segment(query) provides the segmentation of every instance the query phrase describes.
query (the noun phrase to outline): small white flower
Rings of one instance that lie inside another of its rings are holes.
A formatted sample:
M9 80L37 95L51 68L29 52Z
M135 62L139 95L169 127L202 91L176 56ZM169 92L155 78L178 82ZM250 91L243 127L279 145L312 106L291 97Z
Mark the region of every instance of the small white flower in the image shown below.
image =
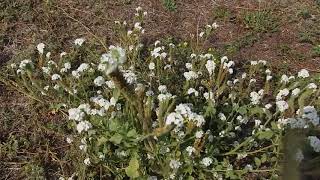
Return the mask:
M43 89L47 91L48 91L48 90L50 86L48 85L43 88Z
M212 25L212 28L217 29L219 26L215 21Z
M158 88L159 92L162 93L166 93L167 91L167 87L164 85L160 85Z
M256 81L256 79L250 79L249 84L255 83Z
M98 76L98 77L94 79L94 84L97 86L101 86L105 83L105 79L101 76Z
M258 62L261 64L266 65L268 63L264 60L259 60Z
M283 112L289 108L289 106L287 102L282 100L281 101L277 101L276 104L280 112Z
M51 55L51 52L49 52L46 54L46 58L49 59Z
M282 98L288 96L289 92L290 91L286 88L281 90L280 90L276 97L276 100L282 100Z
M270 81L272 78L272 76L268 75L266 78L267 81Z
M166 120L166 124L169 125L174 124L178 126L179 127L183 125L183 118L180 114L176 113L172 112L174 113L170 113L167 117Z
M64 63L64 68L68 70L71 69L71 65L68 61L67 63Z
M208 157L206 157L202 159L200 163L207 167L211 165L213 161L212 158Z
M189 156L191 156L194 151L195 153L195 148L191 146L189 146L186 148L186 152L187 151Z
M204 32L200 32L199 35L200 38L202 38L205 33Z
M75 45L80 46L85 42L85 39L83 38L79 38L75 40L74 43Z
M199 92L193 88L189 88L187 92L188 95L195 93L193 94L196 96L200 95L199 94Z
M37 49L39 53L39 54L43 54L44 52L45 44L44 43L40 43L37 45Z
M83 72L89 69L89 64L85 63L84 63L80 64L80 65L77 70L79 72Z
M67 54L66 52L62 52L61 54L60 52L60 56L61 58Z
M190 63L186 63L185 65L188 70L192 70L192 64Z
M148 66L150 70L154 70L155 68L155 64L156 63L152 62L148 64L150 65Z
M294 88L296 89L292 90L292 94L293 96L297 96L300 92L300 89L298 88Z
M180 162L177 160L170 160L169 166L173 169L177 169L182 165L181 162Z
M92 124L90 122L86 121L82 121L78 123L76 128L79 134L80 133L83 131L88 131L92 126Z
M252 66L254 66L258 64L258 62L256 61L252 61L250 62Z
M187 81L189 81L193 79L197 79L198 78L198 74L197 73L193 71L188 71L190 72L184 72L184 77L185 77Z
M270 104L266 104L265 107L267 109L269 109L273 106Z
M80 76L80 75L79 71L72 71L72 76L76 78L79 78Z
M136 9L137 12L142 11L142 9L139 5Z
M225 121L226 121L227 118L226 117L223 113L219 113L218 116L220 120Z
M73 141L74 140L69 137L67 137L66 140L67 143L71 144Z
M198 130L200 131L197 131L195 135L197 139L198 139L202 138L203 134L204 134L202 130Z
M246 78L247 74L245 73L244 72L241 76L242 79Z
M90 159L91 158L87 158L84 160L84 164L88 166L91 164Z
M110 80L111 81L107 81L105 82L108 88L113 89L115 88L115 86L114 82Z
M317 89L317 85L314 83L309 83L307 87L310 89Z
M298 73L298 77L305 78L309 77L309 73L308 70L304 69L301 69Z
M51 77L51 78L53 81L58 80L62 79L60 78L62 77L58 74L53 74Z
M282 75L281 78L281 83L284 83L285 84L289 82L289 77L286 75Z
M13 63L10 65L12 69L16 68L18 66L14 63Z

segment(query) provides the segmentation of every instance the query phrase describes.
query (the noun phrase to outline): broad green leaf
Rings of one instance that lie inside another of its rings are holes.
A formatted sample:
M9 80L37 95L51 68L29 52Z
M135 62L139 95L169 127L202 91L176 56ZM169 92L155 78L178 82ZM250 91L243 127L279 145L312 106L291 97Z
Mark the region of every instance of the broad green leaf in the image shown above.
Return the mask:
M268 139L272 138L273 134L274 135L273 131L269 130L270 131L260 131L258 134L258 138L261 139Z
M254 160L257 167L260 167L261 165L261 160L259 158L255 157Z
M137 158L135 157L131 158L131 159L129 163L129 166L126 168L125 169L126 174L131 178L138 178L139 176L139 162Z
M261 162L264 163L267 161L267 157L266 154L263 154L261 158Z
M108 141L107 138L104 137L100 137L97 141L97 146L102 146L100 145L104 144Z
M114 119L112 120L110 120L109 127L110 131L117 131L119 129L120 125L118 121L119 120Z
M127 134L127 137L136 137L137 135L137 133L135 129L130 130Z
M237 112L238 112L242 115L246 115L247 113L247 107L245 106L241 106L243 107L238 108Z
M114 143L115 144L120 144L123 138L122 135L121 135L117 133L118 134L115 134L108 140Z

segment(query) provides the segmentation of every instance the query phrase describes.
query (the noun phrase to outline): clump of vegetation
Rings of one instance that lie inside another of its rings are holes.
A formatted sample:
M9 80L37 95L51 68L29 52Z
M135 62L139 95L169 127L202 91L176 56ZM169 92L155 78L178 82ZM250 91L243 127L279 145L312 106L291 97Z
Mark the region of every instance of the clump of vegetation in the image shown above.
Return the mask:
M257 11L244 13L244 22L246 26L247 27L255 31L256 32L264 33L269 32L273 32L277 31L277 27L279 26L279 23L277 19L272 13L271 11L267 10L261 10Z
M65 140L71 147L65 154L65 158L72 166L58 175L60 179L74 178L83 179L89 178L134 179L244 179L248 174L255 173L266 179L278 179L283 157L282 139L287 129L315 128L319 126L319 118L317 111L320 106L319 75L311 75L304 68L296 75L272 73L265 60L251 61L249 65L240 68L230 59L211 50L203 49L206 39L219 27L216 23L206 26L197 36L196 41L182 42L178 43L157 41L150 45L142 44L140 36L145 32L143 28L143 18L147 13L137 7L136 22L132 25L117 21L115 24L119 39L118 44L107 47L103 45L99 46L83 38L75 39L73 48L67 52L51 52L43 42L37 45L37 52L32 54L26 59L11 64L8 68L9 74L5 78L21 92L36 101L50 105L53 110L62 114L68 119L64 136ZM320 152L320 140L314 134L305 137L306 149L298 149L293 153L295 162L300 163L304 158L304 151ZM43 174L43 170L36 165L26 166L26 170L35 174Z
M163 4L166 9L170 11L176 11L177 10L177 6L175 0L163 0Z
M316 45L318 46L313 47L313 56L319 57L320 55L320 45Z

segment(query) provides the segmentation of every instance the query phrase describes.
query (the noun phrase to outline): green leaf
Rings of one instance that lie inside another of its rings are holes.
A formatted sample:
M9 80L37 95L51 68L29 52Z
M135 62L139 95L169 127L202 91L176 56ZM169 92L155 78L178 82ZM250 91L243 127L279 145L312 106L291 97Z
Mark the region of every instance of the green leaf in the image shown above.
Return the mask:
M273 131L269 130L270 131L261 131L258 133L258 137L260 140L263 139L268 139L272 138L273 134L274 135Z
M117 131L119 129L120 125L118 121L119 120L114 119L110 121L109 126L110 131Z
M100 137L97 141L97 146L102 146L100 145L104 144L108 141L107 138L104 137Z
M241 114L242 115L246 115L247 113L247 107L245 106L241 106L243 107L238 108L237 112Z
M260 167L261 165L261 160L259 158L255 157L254 160L257 167Z
M109 141L114 143L115 144L120 144L123 138L122 135L121 135L117 133L118 134L114 134L109 140Z
M137 133L135 129L130 130L127 134L127 137L136 137L137 135Z
M139 162L136 156L134 157L132 157L129 163L129 166L126 168L125 169L126 174L131 178L137 178L139 177L139 173L138 168L139 170Z

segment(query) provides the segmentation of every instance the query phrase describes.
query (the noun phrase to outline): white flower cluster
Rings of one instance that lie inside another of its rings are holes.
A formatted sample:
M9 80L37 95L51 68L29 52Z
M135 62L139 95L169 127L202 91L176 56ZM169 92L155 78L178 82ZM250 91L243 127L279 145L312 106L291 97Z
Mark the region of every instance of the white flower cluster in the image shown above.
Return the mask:
M280 112L283 112L289 108L289 106L287 102L283 100L278 101L276 103L277 107Z
M178 168L182 165L180 161L176 160L170 160L169 166L173 169L180 169Z
M257 92L254 91L250 93L251 103L255 105L259 104L261 99L263 98L264 90L262 89Z
M126 58L127 60L125 49L122 48L118 46L110 46L109 48L109 52L101 55L100 62L98 66L98 70L107 73L105 74L109 74L112 72L120 65L126 62Z
M289 91L286 87L285 89L280 90L278 94L276 96L276 100L278 101L283 99L283 97L285 97L289 95Z
M71 72L73 74L71 75L78 79L79 77L80 79L81 74L79 73L82 73L88 70L90 66L90 65L86 63L81 63L83 64L79 64L81 65L77 68L78 69Z
M79 38L75 40L74 43L76 46L82 46L82 45L85 41L85 39L83 38Z
M185 78L187 81L194 80L198 78L198 74L196 72L192 71L187 71L189 72L184 72L184 74L183 74Z
M207 167L211 165L213 161L212 158L208 157L206 157L201 160L201 164L202 164Z
M213 74L216 66L216 63L212 60L208 60L205 66L210 76Z
M67 72L70 68L71 70L71 65L68 61L67 63L64 63L64 66L65 67L61 68L60 72L63 73Z
M221 58L221 64L223 64L223 69L228 69L229 74L233 74L233 71L232 66L236 65L235 64L234 61L229 61L227 57L225 56Z
M196 97L200 94L199 93L196 89L193 88L189 88L187 92L188 95L194 94Z
M70 120L74 120L78 122L77 126L76 127L77 130L80 134L83 131L88 131L92 126L90 122L85 120L84 121L85 114L90 114L91 111L90 106L89 104L82 104L77 108L73 108L68 110Z
M302 78L306 78L309 77L309 73L308 70L304 69L301 69L298 73L298 77Z
M40 43L37 45L37 49L39 53L39 54L43 54L44 52L45 44L44 43Z
M105 84L105 80L102 76L98 76L98 77L94 79L94 84L97 86L103 86L101 85Z
M164 46L160 46L162 47L158 47L154 48L151 52L151 56L154 58L158 58L159 57L161 59L165 59L167 57L167 53L163 52L165 48ZM156 45L159 43L155 43Z
M176 106L175 112L170 113L167 117L166 119L166 123L167 125L174 124L178 126L179 127L181 127L183 124L184 119L191 121L195 123L197 127L201 127L205 122L205 120L203 116L196 113L192 112L189 104L178 104L180 105Z

